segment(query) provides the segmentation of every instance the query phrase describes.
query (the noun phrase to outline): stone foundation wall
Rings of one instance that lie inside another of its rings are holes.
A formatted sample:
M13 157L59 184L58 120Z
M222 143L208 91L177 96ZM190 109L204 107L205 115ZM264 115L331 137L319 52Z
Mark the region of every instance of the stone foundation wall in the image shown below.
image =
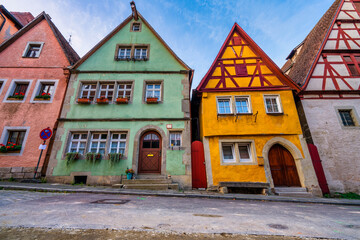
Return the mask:
M4 168L0 168L0 179L8 179L12 178L17 179L30 179L34 177L35 167L6 167ZM37 171L37 178L40 177L41 172L41 168L39 167Z

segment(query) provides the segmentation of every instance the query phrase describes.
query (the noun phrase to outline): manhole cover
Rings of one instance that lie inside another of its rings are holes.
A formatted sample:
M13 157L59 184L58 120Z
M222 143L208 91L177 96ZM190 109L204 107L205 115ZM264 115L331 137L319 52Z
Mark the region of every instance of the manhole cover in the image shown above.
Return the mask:
M101 199L103 200L98 200L90 203L99 204L124 204L130 201L131 200L127 200L111 199Z
M212 218L219 217L223 217L221 215L217 215L205 214L193 214L194 216L207 217L214 217Z
M267 224L267 226L268 226L275 229L279 229L283 230L284 229L288 229L288 227L284 225L278 224Z
M360 229L360 225L346 225L343 227L355 229Z

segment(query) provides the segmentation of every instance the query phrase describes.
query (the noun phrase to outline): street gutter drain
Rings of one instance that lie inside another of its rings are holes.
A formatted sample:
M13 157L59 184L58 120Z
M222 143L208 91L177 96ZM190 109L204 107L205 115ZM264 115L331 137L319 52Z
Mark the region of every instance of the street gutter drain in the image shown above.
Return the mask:
M283 230L284 229L288 229L288 227L284 225L278 224L267 224L267 226L271 227L271 228Z
M130 201L131 200L127 200L111 199L103 199L99 200L91 202L89 203L100 204L124 204Z

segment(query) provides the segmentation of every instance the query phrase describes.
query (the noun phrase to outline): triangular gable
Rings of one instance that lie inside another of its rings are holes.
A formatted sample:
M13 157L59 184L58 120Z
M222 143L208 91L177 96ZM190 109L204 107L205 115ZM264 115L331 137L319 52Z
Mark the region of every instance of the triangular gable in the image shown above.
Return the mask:
M235 23L212 65L207 73L201 81L197 89L200 92L227 91L269 90L284 89L292 89L297 91L301 90L294 82L284 75L280 69L276 65L262 50L245 32L237 23Z
M78 68L98 50L129 23L134 17L135 16L131 15L128 17L119 25L96 45L77 62L72 68L72 69L76 69ZM191 70L191 68L182 61L173 51L167 44L160 36L145 19L141 14L137 11L138 16L141 20L146 26L155 36L167 50L175 59L177 62L187 70Z
M79 56L78 55L66 40L61 33L50 19L50 17L44 12L40 13L35 19L30 22L25 26L13 35L12 37L5 41L0 45L0 52L1 52L5 49L22 36L31 29L33 28L43 20L46 20L50 27L54 35L61 47L64 53L70 64L72 64L79 60Z

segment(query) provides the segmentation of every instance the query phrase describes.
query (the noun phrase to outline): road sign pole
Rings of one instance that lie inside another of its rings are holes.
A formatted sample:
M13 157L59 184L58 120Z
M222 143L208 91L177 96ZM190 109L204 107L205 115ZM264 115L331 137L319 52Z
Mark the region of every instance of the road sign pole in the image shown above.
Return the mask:
M41 149L41 150L38 162L35 170L33 179L37 178L36 177L37 172L41 158L43 151L43 149ZM46 140L44 140L43 145L45 145Z

